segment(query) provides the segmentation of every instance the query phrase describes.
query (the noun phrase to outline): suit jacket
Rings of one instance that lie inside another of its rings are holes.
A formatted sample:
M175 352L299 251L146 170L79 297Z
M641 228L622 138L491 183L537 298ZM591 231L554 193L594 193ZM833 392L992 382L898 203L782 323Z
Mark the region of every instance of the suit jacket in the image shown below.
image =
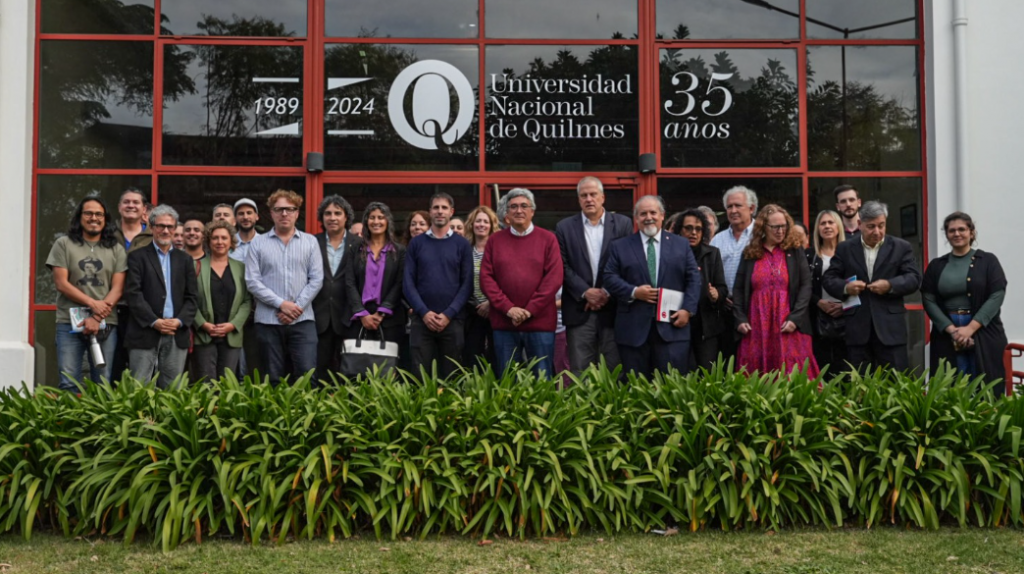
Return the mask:
M639 232L612 242L604 270L604 286L618 303L615 321L615 339L618 344L634 347L646 345L652 322L656 321L657 305L632 299L633 290L640 285L652 285L643 241ZM658 269L657 287L676 290L684 293L683 308L694 316L697 312L702 280L698 266L688 242L680 236L661 231L659 240L661 244ZM685 342L690 340L690 325L678 328L667 322L657 322L657 328L661 337L667 342Z
M245 280L245 266L242 262L229 258L229 264L235 289L235 294L231 304L228 321L236 328L225 337L228 346L234 348L241 348L243 340L243 329L252 309L252 298L246 287ZM197 309L194 320L194 328L195 334L194 341L196 345L204 345L212 343L213 339L201 327L206 323L213 320L214 314L212 299L210 295L210 286L212 270L210 257L204 257L200 262L200 270L197 280Z
M165 300L168 295L161 265L153 245L129 253L124 296L131 312L131 320L127 328L124 344L126 349L156 349L161 334L150 325L162 316ZM176 345L180 348L188 348L190 341L190 330L197 308L197 284L194 260L182 250L170 249L171 294L175 316L182 324L175 334Z
M696 250L692 249L702 278L698 312L693 321L694 328L700 330L696 335L706 340L714 338L724 331L727 324L731 326L731 321L727 322L722 318L722 313L727 313L725 306L728 293L728 289L724 275L724 266L719 249L709 245L699 244ZM719 293L718 302L712 302L710 297L709 285L713 285Z
M607 260L608 249L612 241L630 235L633 231L633 221L624 215L606 212L604 219L604 232L600 256L597 267L597 277L592 276L590 254L586 241L582 214L578 213L562 220L556 225L555 234L559 244L563 265L562 322L568 327L584 324L590 313L597 313L602 326L610 326L614 320L616 305L613 297L600 311L584 311L586 301L582 295L588 288L603 288L604 282L602 272Z
M407 316L407 308L402 299L402 285L404 278L405 247L395 243L386 255L382 285L381 306L393 311L390 316L386 315L380 326L386 331L385 336L392 337L400 332L404 333ZM365 306L362 301L362 294L366 279L367 259L369 252L363 253L359 244L352 244L344 259L348 310L344 312L351 321L352 316L365 310L373 313L377 311L377 306L371 303Z
M833 296L842 299L847 297L844 291L847 278L854 276L866 282L882 279L890 281L891 290L884 295L877 295L865 289L860 295L861 305L845 311L847 345L867 345L872 328L879 341L886 346L903 345L907 344L907 329L905 319L904 297L918 290L922 280L922 275L914 258L913 250L908 242L899 238L886 236L879 250L870 281L867 271L862 239L858 237L841 242L822 279L823 288Z
M812 327L808 310L811 297L811 278L806 256L802 247L785 251L788 276L788 296L790 312L786 319L793 322L801 333L812 335ZM736 324L749 323L749 310L752 292L751 280L756 260L743 258L740 263L734 288L733 297L733 308Z
M348 297L345 276L345 270L352 246L357 246L361 244L361 238L346 231L341 247L344 254L342 261L335 273L330 273L330 265L327 252L327 237L325 231L315 235L319 245L323 261L324 279L322 287L312 303L318 335L324 333L330 328L337 335L344 335L344 328L351 325L351 313L345 313L348 309Z

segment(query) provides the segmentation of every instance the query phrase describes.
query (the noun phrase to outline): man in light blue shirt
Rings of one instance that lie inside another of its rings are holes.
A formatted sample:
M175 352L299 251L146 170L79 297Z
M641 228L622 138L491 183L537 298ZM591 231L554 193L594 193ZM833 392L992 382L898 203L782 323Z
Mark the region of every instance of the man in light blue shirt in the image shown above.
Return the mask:
M721 231L711 240L710 245L719 249L722 258L726 283L730 292L726 304L731 316L732 302L731 296L744 250L750 241L753 227L753 218L757 211L758 199L755 192L743 186L738 186L728 189L723 196L723 202L730 225ZM735 326L729 317L724 317L727 327L720 342L721 351L725 359L735 355L737 346Z
M258 343L272 383L277 384L287 375L292 375L292 380L316 368L317 355L317 332L311 303L321 289L324 278L323 265L318 242L314 236L298 230L295 225L304 199L294 191L278 190L270 196L268 203L275 226L272 230L252 240L246 259L246 285L256 301L255 319ZM289 373L286 368L290 359L292 368Z

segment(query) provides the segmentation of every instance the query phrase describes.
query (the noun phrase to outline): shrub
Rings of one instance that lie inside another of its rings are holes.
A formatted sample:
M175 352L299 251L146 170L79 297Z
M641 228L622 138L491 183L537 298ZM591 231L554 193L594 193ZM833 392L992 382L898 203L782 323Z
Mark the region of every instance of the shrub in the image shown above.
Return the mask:
M536 378L524 367L499 377L483 366L445 379L375 374L324 388L311 388L309 377L279 387L232 378L161 391L127 377L114 388L85 382L81 396L52 389L3 393L0 411L0 531L19 530L27 539L36 525L58 529L68 536L97 534L122 537L129 544L141 530L159 540L164 549L226 531L255 544L295 537L334 539L372 528L378 538L449 533L480 535L538 536L596 528L609 532L642 531L677 523L692 530L894 524L933 529L944 523L983 526L1022 525L1021 486L1024 476L1020 448L1024 401L1016 396L995 401L990 388L944 369L925 386L922 379L886 371L818 380L775 373L745 375L720 365L708 371L618 382L618 374L596 365L559 391L560 379Z

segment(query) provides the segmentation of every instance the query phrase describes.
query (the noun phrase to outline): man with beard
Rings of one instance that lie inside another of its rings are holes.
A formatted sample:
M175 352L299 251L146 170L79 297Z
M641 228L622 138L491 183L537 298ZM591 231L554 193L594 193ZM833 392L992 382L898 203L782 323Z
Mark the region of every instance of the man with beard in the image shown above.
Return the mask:
M856 189L851 185L841 185L835 188L834 193L836 201L836 209L840 214L842 218L847 240L860 236L860 220L859 211L862 205L862 202Z
M339 372L344 336L352 322L350 313L344 313L349 309L345 276L345 254L361 243L361 238L347 231L355 214L348 201L337 195L330 195L322 200L317 212L323 231L315 236L319 244L323 262L324 282L312 304L316 323L318 339L316 381L330 381L328 371Z
M473 286L473 269L472 248L466 239L452 230L450 224L454 209L454 200L449 194L441 192L431 198L429 213L431 220L430 230L410 240L406 253L403 285L404 295L414 312L410 332L410 340L414 369L418 372L421 366L430 372L435 361L439 375L446 378L458 368L465 342L464 335L465 306Z
M256 225L259 220L258 208L254 200L247 198L241 198L234 205L234 214L235 226L237 230L237 247L233 250L229 256L234 259L245 262L249 247L253 239L257 236Z
M127 254L152 244L153 235L146 223L147 201L142 191L134 187L129 187L121 194L118 204L119 219L114 227L114 235L117 240L124 248ZM114 377L119 376L128 366L128 353L124 346L127 335L127 327L131 321L130 310L126 301L122 299L117 306L117 339L120 343L116 348L112 361L111 372Z
M223 203L214 207L212 214L212 221L226 221L233 226L235 225L235 218L233 209L231 205Z
M670 366L684 372L688 370L690 333L689 320L696 313L703 280L689 244L685 239L662 230L665 213L664 204L659 196L647 196L640 199L634 207L634 220L640 231L612 242L604 272L604 286L619 304L614 333L624 371L651 377L655 371L666 372ZM671 310L667 321L660 321L658 315L659 289L669 289L684 293L681 308Z
M196 265L195 265L198 270L198 262L206 255L203 244L203 233L205 225L202 221L195 219L184 222L184 251L192 258Z
M172 244L175 249L179 249L184 250L185 247L184 242L184 224L179 224L176 228L172 238Z

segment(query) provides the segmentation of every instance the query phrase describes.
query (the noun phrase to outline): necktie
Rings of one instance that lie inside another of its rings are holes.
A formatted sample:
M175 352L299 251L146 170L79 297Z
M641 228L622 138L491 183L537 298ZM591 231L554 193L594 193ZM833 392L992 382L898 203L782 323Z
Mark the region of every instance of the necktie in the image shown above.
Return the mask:
M652 287L657 287L657 273L656 256L655 245L656 241L653 237L648 239L647 248L647 261Z

